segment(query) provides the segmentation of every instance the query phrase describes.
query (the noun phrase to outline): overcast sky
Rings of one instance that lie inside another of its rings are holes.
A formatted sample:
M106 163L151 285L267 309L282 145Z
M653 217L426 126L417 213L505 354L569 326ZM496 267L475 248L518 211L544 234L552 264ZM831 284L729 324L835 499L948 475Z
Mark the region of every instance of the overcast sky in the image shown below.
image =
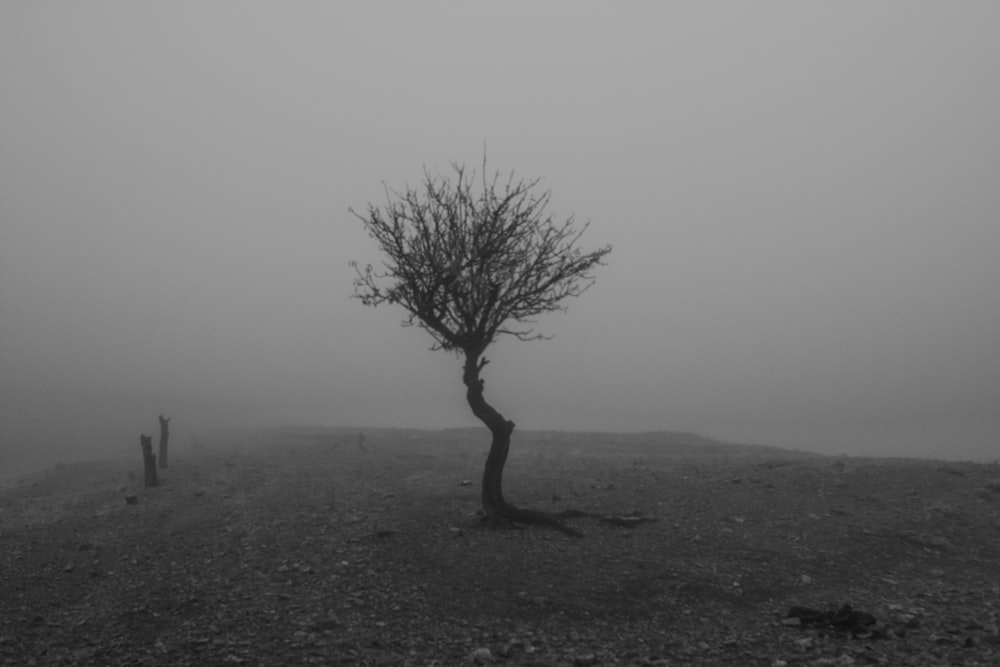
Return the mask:
M133 448L164 411L181 434L223 423L443 427L477 424L464 402L460 360L431 350L426 332L399 327L403 311L366 309L352 298L350 259L377 263L377 249L346 209L383 201L382 181L396 188L419 183L424 165L445 170L451 161L479 164L485 142L491 167L542 180L557 215L593 221L583 246L615 246L593 289L538 325L555 339L536 343L502 342L488 355L486 397L522 429L686 430L718 438L835 453L990 458L1000 457L1000 8L996 2L508 3L241 2L4 2L0 14L0 468L30 447Z

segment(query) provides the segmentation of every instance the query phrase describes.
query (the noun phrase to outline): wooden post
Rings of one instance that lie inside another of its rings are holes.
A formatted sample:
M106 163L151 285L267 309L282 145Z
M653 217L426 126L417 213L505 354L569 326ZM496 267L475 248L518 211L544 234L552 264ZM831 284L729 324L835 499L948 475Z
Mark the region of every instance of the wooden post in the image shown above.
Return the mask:
M141 435L140 442L143 454L144 466L144 475L145 487L154 487L158 486L158 480L156 468L156 457L153 453L151 436Z
M162 470L168 468L168 459L167 455L168 439L169 435L168 430L168 423L171 418L165 418L162 414L158 416L160 427L159 456L159 466Z

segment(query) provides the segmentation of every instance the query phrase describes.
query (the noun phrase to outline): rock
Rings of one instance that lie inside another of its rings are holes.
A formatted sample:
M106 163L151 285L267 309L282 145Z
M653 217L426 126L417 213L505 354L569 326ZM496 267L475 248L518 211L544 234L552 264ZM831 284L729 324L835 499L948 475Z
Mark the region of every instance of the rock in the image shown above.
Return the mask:
M850 634L854 636L870 632L875 625L877 619L872 615L866 612L853 610L850 604L846 604L836 611L821 611L799 606L791 607L786 618L798 618L803 626L818 628L827 628Z
M494 659L492 653L489 648L476 648L469 656L469 661L475 664L479 665L488 663L492 663Z
M465 479L460 482L460 486L464 487L471 486L472 483L471 480Z
M810 667L850 667L856 664L855 659L848 655L844 654L835 658L830 658L826 657L817 659L809 663Z
M137 495L133 494L129 494L124 497L126 505L134 505L138 504L138 499Z
M333 630L341 626L341 624L338 618L333 615L318 619L307 628L312 631L321 632Z
M579 655L574 658L574 667L591 667L597 664L598 661L596 655L589 653Z

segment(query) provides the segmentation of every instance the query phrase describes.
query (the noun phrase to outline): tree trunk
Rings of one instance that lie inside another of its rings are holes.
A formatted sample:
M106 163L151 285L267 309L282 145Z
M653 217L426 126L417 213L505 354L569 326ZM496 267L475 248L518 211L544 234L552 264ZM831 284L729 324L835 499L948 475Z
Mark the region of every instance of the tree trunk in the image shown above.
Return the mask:
M166 417L166 420L162 414L158 416L160 427L159 456L159 467L165 470L168 466L167 450L168 444L168 423L171 419Z
M467 388L467 401L475 416L481 420L490 430L492 437L491 445L484 469L482 485L482 503L484 512L490 521L495 522L505 517L508 507L502 491L502 477L509 450L511 435L515 427L514 422L506 419L484 400L484 381L478 376L488 361L475 354L467 354L464 368L463 381Z
M480 354L466 352L463 380L467 388L467 400L473 412L490 430L492 437L491 445L484 469L482 487L482 504L486 519L493 525L515 525L520 522L550 526L570 536L581 537L581 533L569 527L550 514L534 510L519 508L507 502L502 492L502 478L509 451L511 435L515 427L514 422L506 419L484 399L484 382L480 377L480 371L489 361L480 358Z
M151 436L141 435L140 442L143 454L144 468L144 477L145 487L154 487L158 486L158 481L156 467L156 455L153 453Z

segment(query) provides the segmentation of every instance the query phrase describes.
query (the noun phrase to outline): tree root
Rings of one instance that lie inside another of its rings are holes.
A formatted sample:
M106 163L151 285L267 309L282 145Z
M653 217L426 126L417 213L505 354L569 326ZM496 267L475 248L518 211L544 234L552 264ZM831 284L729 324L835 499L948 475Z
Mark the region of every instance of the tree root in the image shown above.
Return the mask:
M531 509L519 508L508 504L500 514L493 516L483 515L481 520L495 528L502 527L521 528L520 524L529 525L539 525L552 528L572 537L584 537L582 533L565 524L561 519L571 519L584 517L596 519L603 523L631 529L645 523L657 522L658 518L645 516L635 512L625 515L607 515L575 509L569 509L553 514Z
M565 519L584 517L594 518L604 523L632 529L633 528L644 523L651 523L657 521L657 518L644 516L636 512L620 516L599 514L575 509L567 509L554 516Z
M557 518L557 516L544 512L536 510L519 508L508 505L503 512L504 517L516 523L530 524L547 526L559 531L566 535L573 537L583 537L582 533L566 525Z
M487 524L492 528L510 528L521 529L522 525L539 525L552 528L572 537L583 537L582 533L564 524L554 515L536 510L520 508L507 504L501 512L493 515L483 514L480 519L481 523Z

